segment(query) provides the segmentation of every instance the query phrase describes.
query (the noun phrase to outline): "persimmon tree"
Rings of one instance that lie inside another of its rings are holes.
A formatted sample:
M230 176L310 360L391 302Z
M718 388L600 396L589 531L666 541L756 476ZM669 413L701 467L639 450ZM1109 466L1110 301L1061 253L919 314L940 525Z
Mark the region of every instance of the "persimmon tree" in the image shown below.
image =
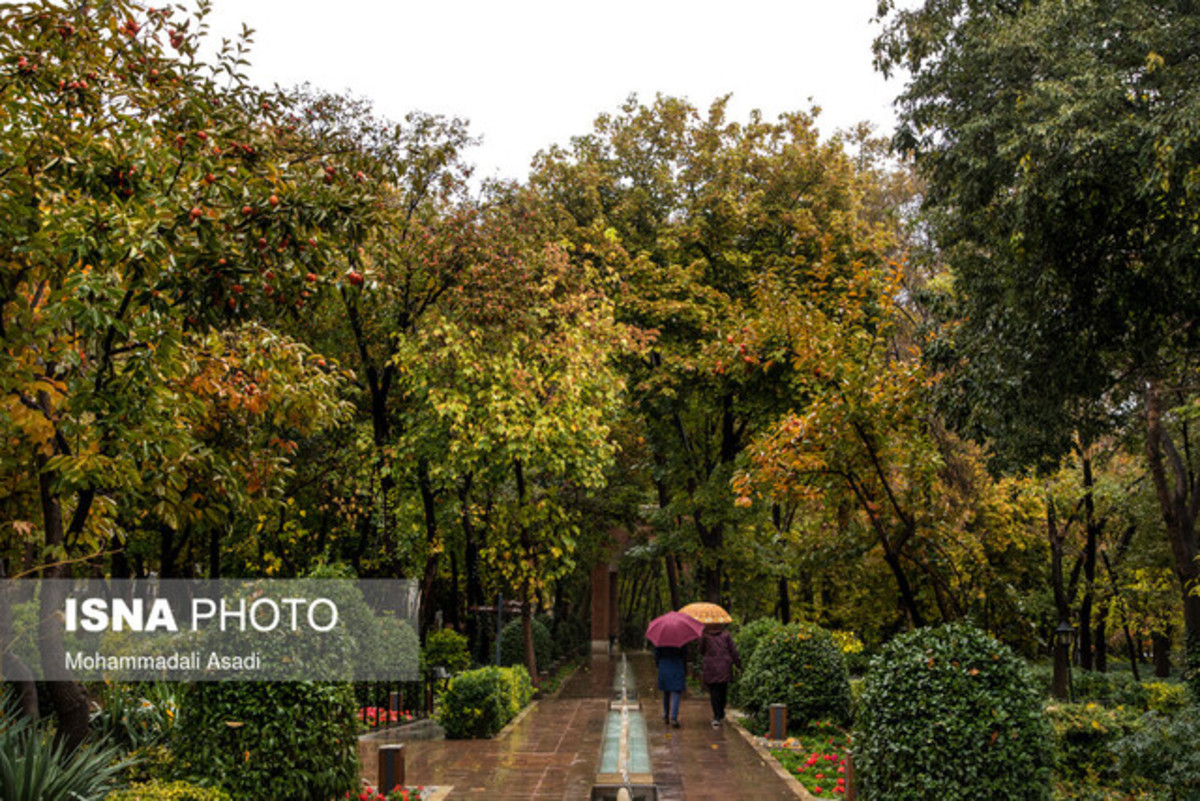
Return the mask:
M288 110L288 96L255 90L241 77L245 42L224 45L211 65L198 59L206 5L195 16L116 0L96 4L6 3L0 33L0 174L3 178L0 218L0 375L6 464L21 464L21 475L37 485L37 502L22 533L34 547L23 569L40 568L44 577L67 576L71 562L104 552L119 535L114 527L121 499L171 494L175 478L159 470L146 449L158 449L166 461L182 458L193 442L190 430L176 426L180 387L207 331L253 318L269 307L299 312L306 299L306 274L324 271L329 244L373 208L366 186L322 170ZM87 709L83 693L73 684L55 683L48 688L65 737L77 743L86 731ZM61 645L48 627L41 659L62 663ZM43 596L44 609L55 608L55 598Z
M398 507L405 503L397 494L413 490L426 513L426 539L431 545L437 538L437 522L433 515L435 489L428 454L410 460L400 445L413 410L400 388L399 374L418 367L408 359L412 345L448 290L459 282L476 246L475 211L466 196L466 181L471 171L462 154L472 142L464 121L413 112L399 123L377 117L367 102L305 89L301 99L305 134L325 152L324 169L372 187L377 205L371 218L345 232L339 249L331 255L339 269L311 276L321 307L296 333L352 369L362 390L359 405L369 426L370 443L365 461L370 465L371 537L362 537L350 559L363 570L395 573L401 566ZM383 554L377 563L363 564L364 554L372 549ZM425 567L426 584L436 560Z

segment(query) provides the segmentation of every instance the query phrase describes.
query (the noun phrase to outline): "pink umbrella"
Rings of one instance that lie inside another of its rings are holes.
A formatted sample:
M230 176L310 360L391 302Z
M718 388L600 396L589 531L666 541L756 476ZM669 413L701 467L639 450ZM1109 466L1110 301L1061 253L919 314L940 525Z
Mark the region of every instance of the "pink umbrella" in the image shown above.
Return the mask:
M704 624L689 616L678 612L672 611L653 619L649 624L646 633L647 639L656 646L665 647L679 647L700 638L704 630Z

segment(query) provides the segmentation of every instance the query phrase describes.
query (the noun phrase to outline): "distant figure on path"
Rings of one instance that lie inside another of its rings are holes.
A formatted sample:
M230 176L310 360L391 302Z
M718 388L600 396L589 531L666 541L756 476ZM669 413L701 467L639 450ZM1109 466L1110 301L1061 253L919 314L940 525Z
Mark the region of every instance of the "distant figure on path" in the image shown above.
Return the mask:
M663 692L664 723L679 729L680 724L678 718L681 697L686 685L686 647L655 646L654 657L657 667L658 689Z
M701 680L708 687L713 715L712 726L717 728L724 722L729 683L732 682L734 665L740 670L742 666L737 648L731 636L722 625L707 625L699 647L702 658L701 671Z

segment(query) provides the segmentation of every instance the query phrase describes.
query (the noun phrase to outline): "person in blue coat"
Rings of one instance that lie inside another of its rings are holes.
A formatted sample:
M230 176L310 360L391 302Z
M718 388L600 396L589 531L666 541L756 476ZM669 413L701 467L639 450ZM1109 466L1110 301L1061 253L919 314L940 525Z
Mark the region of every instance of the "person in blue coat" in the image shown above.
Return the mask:
M655 646L654 656L657 669L658 689L663 692L664 722L676 728L680 727L678 716L681 697L686 685L686 647Z

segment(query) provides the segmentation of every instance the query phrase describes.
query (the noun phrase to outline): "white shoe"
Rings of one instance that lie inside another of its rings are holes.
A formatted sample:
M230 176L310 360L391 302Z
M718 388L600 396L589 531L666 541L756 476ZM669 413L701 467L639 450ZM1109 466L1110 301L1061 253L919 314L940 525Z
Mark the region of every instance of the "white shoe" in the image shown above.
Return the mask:
M713 719L711 724L712 728L716 729L721 727L721 721L717 719Z

